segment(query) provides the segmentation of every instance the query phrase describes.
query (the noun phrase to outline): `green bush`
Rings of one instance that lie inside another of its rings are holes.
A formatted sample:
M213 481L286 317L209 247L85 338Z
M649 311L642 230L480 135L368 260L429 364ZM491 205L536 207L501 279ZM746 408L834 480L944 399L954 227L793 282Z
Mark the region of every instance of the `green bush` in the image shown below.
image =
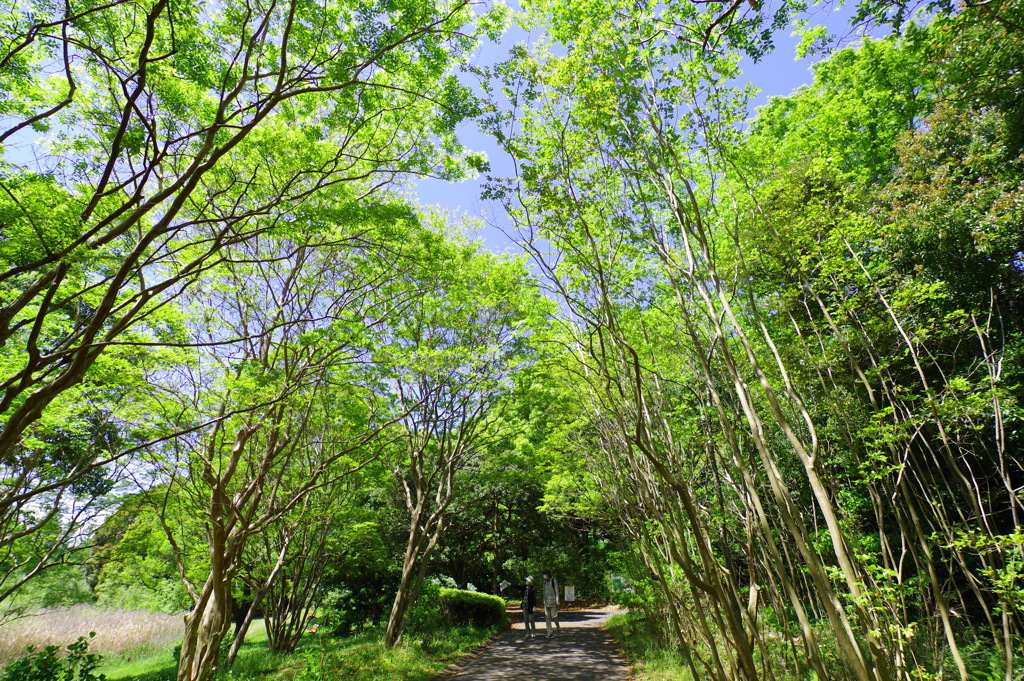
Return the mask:
M500 597L480 593L453 589L440 589L441 611L447 625L451 626L470 625L483 628L487 627L504 626L506 622L505 603Z
M444 625L441 609L440 595L442 588L433 580L427 579L422 585L416 602L406 615L406 629L407 633L418 636L429 637Z
M84 636L66 647L67 655L59 656L60 646L49 646L38 652L32 646L28 647L27 654L7 666L0 674L0 681L104 681L104 674L97 676L92 672L101 664L102 656L88 651L88 639ZM90 631L89 638L95 637L95 633Z

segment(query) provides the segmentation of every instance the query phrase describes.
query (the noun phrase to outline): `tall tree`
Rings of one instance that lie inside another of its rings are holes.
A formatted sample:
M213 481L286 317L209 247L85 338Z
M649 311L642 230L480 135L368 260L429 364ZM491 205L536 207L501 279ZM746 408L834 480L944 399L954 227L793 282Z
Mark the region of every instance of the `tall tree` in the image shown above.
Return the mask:
M163 341L158 311L222 258L223 248L252 239L329 187L344 183L360 187L352 193L367 195L406 172L457 178L466 166L453 127L474 108L473 98L449 73L475 41L464 29L472 14L468 3L348 1L259 5L248 0L231 1L210 7L157 0L116 0L106 3L24 2L3 15L0 43L0 139L5 155L0 168L0 214L6 235L0 248L0 411L1 549L23 531L15 517L32 498L76 484L105 461L103 451L80 452L52 466L30 437L30 428L87 380L102 355L121 343L141 350ZM31 138L47 133L40 146Z
M404 633L406 612L416 599L443 529L459 471L494 434L502 398L510 392L511 375L529 359L526 341L539 309L539 301L522 263L478 252L478 245L457 241L432 244L411 284L420 294L404 318L395 320L389 362L393 367L390 381L399 411L395 473L402 486L409 518L409 529L399 588L394 600L385 635L385 645L394 646Z
M178 673L179 680L204 681L214 675L220 644L230 627L232 590L249 540L303 509L320 489L360 469L379 455L385 443L380 436L390 422L381 400L374 395L375 371L370 357L373 330L408 305L413 293L389 289L390 297L380 296L386 284L402 273L404 240L416 239L417 222L402 205L365 211L358 225L338 224L329 240L321 223L297 225L225 249L225 262L205 275L187 294L196 321L188 327L199 349L194 360L165 376L164 417L187 420L192 432L174 440L174 450L157 451L160 476L170 482L169 488L187 496L206 526L209 568L203 583L191 583L184 563L178 567L195 604L186 620ZM174 528L168 524L169 537L174 540Z
M948 654L962 679L968 675L953 607L966 592L949 588L948 575L968 586L980 582L971 562L993 575L1015 541L991 531L996 517L1011 517L1013 483L993 485L976 472L997 467L1004 447L971 423L1002 422L1006 394L995 388L1001 351L992 330L998 315L956 305L943 309L945 288L915 268L901 269L865 199L902 170L896 142L926 114L939 84L926 82L919 93L908 79L922 46L872 43L818 69L829 80L769 109L764 122L760 165L749 166L739 123L745 114L742 93L730 88L736 57L706 49L707 19L684 3L637 5L610 2L583 15L554 11L553 49L519 50L498 72L503 91L517 110L516 126L502 127L500 113L493 118L496 136L517 159L519 175L511 184L497 185L573 321L581 392L591 405L585 451L615 518L626 526L648 570L658 578L674 640L685 647L695 671L717 678L770 678L778 672L763 607L794 613L785 635L802 646L791 663L820 677L830 675L828 646L835 640L842 662L841 676L882 681L940 667ZM939 527L971 528L997 547L970 554L965 541L939 545L925 509L940 513ZM866 83L855 77L867 62L888 64L893 71ZM1017 242L1007 238L998 249L1005 263ZM1006 481L1016 479L1017 462L1008 463ZM918 637L919 628L934 623L933 636ZM672 16L673 32L653 30ZM1000 639L1017 624L992 629ZM914 618L922 602L932 617ZM875 538L859 531L874 524Z

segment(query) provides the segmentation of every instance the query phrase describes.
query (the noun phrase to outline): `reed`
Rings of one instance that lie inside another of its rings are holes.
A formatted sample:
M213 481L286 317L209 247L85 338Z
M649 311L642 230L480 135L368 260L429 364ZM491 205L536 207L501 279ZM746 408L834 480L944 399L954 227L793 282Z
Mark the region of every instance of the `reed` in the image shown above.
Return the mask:
M88 636L91 631L97 633L90 643L90 651L109 657L115 656L129 659L171 647L181 639L183 625L181 616L141 611L106 610L80 604L69 609L40 611L3 625L0 629L0 666L25 654L29 645L39 649L51 645L65 646L81 636Z

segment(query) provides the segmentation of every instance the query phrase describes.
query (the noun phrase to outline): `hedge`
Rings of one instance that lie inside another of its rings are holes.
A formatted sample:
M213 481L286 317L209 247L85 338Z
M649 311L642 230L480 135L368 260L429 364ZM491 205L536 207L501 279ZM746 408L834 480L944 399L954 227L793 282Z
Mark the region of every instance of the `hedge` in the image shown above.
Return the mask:
M441 611L447 626L471 625L479 627L503 626L507 623L504 600L498 597L481 593L445 588L440 591Z

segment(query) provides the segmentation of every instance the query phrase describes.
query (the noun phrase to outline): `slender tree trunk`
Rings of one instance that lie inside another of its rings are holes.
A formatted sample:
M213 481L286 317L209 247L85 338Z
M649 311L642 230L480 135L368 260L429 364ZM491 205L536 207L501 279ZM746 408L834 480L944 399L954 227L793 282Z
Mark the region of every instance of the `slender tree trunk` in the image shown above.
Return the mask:
M494 498L492 508L492 555L491 562L492 584L492 593L496 595L500 595L499 588L499 547L498 522L499 506L497 498Z
M405 616L410 604L412 588L412 582L416 573L416 559L420 550L420 546L414 546L410 541L403 564L399 586L391 608L384 640L385 646L392 647L396 645L404 633L405 625Z
M248 630L253 622L262 602L262 592L257 592L247 611L243 620L239 625L234 639L228 653L225 663L225 667L229 669L233 666L241 647L244 643Z

